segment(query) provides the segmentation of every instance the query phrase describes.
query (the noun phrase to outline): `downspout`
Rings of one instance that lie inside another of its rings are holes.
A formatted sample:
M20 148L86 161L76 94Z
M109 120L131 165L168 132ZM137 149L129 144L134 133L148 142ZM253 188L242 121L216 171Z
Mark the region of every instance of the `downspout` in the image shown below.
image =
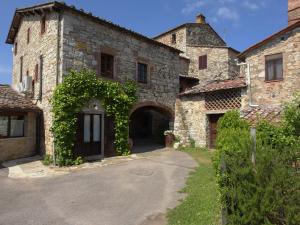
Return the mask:
M60 55L61 45L61 27L62 15L61 11L58 11L58 16L57 33L57 52L56 69L56 87L59 83L60 73L60 65L61 59ZM55 166L56 164L55 145L55 138L53 135L53 146L52 148L53 162Z
M257 107L260 105L253 104L252 96L251 83L250 68L250 63L238 63L237 61L237 66L246 66L247 68L246 76L247 78L247 83L249 87L249 106L252 107Z

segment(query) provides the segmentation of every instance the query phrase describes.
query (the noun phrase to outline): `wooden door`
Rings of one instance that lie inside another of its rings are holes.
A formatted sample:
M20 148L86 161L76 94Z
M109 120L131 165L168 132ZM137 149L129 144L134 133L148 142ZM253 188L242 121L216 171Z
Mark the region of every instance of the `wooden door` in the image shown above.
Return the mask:
M102 124L102 115L100 114L85 114L81 113L78 117L78 123L76 135L76 142L74 148L74 155L77 156L81 156L86 157L84 156L98 155L102 155L102 148L101 150L102 142L102 131L103 133Z
M218 121L223 115L224 114L212 114L214 115L209 115L209 148L213 149L214 148L216 147L217 129L217 125Z

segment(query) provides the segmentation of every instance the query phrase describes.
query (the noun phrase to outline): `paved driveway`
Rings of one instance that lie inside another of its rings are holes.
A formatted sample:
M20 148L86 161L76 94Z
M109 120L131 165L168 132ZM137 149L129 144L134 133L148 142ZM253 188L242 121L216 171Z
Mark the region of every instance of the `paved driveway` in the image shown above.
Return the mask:
M191 157L184 153L175 151L166 151L155 156L126 162L101 168L97 168L78 171L70 174L54 177L34 179L11 179L6 177L4 169L0 169L0 224L7 225L55 225L157 225L164 224L164 216L167 208L171 208L178 204L178 199L184 197L177 192L184 186L185 180L192 168L196 166L196 162Z

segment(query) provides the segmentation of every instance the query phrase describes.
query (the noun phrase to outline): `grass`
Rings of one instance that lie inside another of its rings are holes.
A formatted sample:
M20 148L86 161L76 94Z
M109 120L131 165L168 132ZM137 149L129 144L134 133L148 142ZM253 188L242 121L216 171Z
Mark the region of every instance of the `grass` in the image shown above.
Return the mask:
M215 175L215 172L212 165L211 159L214 153L213 151L197 148L185 148L181 150L189 154L199 163L199 167L194 171L191 174L187 181L186 187L181 191L187 194L187 196L180 205L173 209L169 210L167 216L169 225L220 225L220 210L221 206L218 200L218 193Z

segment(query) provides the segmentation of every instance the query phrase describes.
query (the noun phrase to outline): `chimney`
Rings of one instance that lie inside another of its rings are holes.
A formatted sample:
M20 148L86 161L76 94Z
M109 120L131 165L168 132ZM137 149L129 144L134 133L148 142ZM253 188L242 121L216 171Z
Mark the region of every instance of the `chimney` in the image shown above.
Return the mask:
M196 18L196 23L201 24L206 24L206 18L203 14L199 14Z
M288 25L290 25L299 21L300 21L300 0L288 0Z

